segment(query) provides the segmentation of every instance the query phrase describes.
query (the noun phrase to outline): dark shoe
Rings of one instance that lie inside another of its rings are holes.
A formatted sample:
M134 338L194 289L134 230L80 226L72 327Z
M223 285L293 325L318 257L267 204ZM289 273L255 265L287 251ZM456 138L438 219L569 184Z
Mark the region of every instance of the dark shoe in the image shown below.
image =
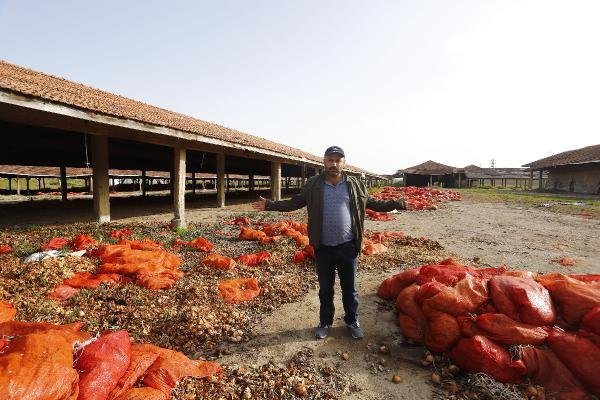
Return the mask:
M364 338L364 334L362 329L358 321L357 321L352 324L347 325L353 339L362 339Z
M329 325L319 325L315 330L315 337L318 339L323 339L327 337L328 335L329 330L331 326Z

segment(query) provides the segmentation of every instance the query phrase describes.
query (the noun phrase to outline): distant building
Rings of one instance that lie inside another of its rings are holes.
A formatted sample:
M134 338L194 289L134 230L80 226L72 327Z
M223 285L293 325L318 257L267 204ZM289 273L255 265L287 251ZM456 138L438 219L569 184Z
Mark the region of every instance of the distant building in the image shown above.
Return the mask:
M548 172L548 179L544 187L546 190L550 190L570 192L586 194L600 194L600 145L593 145L578 149L567 151L557 154L523 165L524 167L528 167L533 171L538 171L540 175L544 172Z
M405 186L417 186L421 187L428 186L455 187L455 179L454 174L457 168L449 166L429 160L421 164L412 167L397 171L394 177L398 178L403 177Z

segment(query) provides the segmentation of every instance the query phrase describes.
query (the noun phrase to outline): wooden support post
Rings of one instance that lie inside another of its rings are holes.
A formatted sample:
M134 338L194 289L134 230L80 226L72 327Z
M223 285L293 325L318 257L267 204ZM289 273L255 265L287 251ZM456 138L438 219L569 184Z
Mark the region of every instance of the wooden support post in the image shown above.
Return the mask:
M226 193L229 194L230 188L230 181L229 174L226 174L226 181L225 185L226 189Z
M217 177L216 181L217 197L217 206L221 208L225 207L225 155L221 153L217 153Z
M249 176L249 190L250 192L254 192L255 188L254 174L252 173L250 173Z
M172 171L174 179L172 188L173 190L174 217L171 222L171 226L175 228L184 228L187 226L185 216L185 194L186 172L186 149L183 147L175 147L173 153L174 156L173 171Z
M142 196L145 197L146 197L147 193L147 183L146 174L146 170L142 170L141 182L141 186Z
M543 191L543 186L542 182L543 176L543 170L540 169L539 172L539 178L538 191Z
M26 196L30 196L30 177L28 176L26 176Z
M8 193L10 196L12 189L12 179L9 175L8 180L8 189L9 193Z
M93 177L93 199L95 216L99 223L106 223L110 222L110 207L108 151L108 136L91 135L91 141Z
M21 192L20 181L20 177L17 177L17 183L16 194L20 196Z
M301 167L301 184L303 187L306 181L306 164L302 164Z
M195 196L196 192L196 181L195 172L193 172L191 173L192 185L192 195Z
M62 165L60 167L60 184L61 190L62 202L67 201L67 183L66 170L66 166Z
M276 161L271 161L271 175L270 179L271 189L271 200L277 201L281 199L281 163Z

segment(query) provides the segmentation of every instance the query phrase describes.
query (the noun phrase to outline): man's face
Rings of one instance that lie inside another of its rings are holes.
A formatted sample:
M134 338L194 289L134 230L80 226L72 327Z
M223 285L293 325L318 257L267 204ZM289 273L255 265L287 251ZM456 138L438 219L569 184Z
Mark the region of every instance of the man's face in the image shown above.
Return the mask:
M335 154L328 155L324 157L324 166L328 176L335 177L339 176L343 170L345 163L345 158L340 155L341 154Z

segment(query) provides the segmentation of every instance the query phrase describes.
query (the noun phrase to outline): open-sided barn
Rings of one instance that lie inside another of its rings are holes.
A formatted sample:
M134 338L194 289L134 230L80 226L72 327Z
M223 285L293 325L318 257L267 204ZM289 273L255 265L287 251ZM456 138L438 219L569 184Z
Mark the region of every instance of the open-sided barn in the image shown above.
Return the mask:
M548 174L548 179L544 189L551 190L562 191L586 194L600 194L600 145L594 145L567 151L557 154L523 165L524 167L528 167L533 171L538 171L541 175L545 170Z
M174 204L173 226L186 226L184 197L187 173L208 173L216 176L217 205L221 207L225 204L226 176L235 174L247 176L252 188L256 176L270 176L271 199L280 199L282 178L293 177L303 180L321 171L323 158L298 149L228 128L63 79L0 61L0 137L2 141L0 164L9 165L59 167L63 190L63 198L66 198L66 167L91 167L93 199L95 218L100 222L110 222L109 169L149 171L164 171L170 173ZM375 174L347 164L347 172L370 180L380 178Z
M430 160L429 160L421 164L401 170L398 170L394 176L397 177L403 175L405 186L416 186L420 187L438 185L445 187L453 187L455 184L454 179L455 167L449 166Z

